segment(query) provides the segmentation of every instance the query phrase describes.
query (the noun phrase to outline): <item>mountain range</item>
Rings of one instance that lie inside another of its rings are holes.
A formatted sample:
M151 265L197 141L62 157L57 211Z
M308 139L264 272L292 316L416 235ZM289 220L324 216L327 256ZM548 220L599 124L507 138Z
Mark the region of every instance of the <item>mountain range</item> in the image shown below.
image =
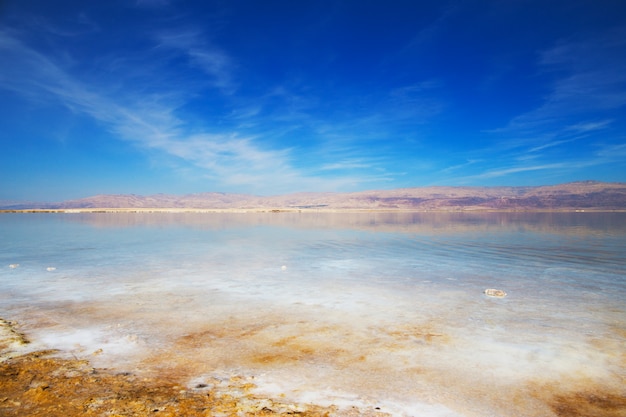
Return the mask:
M499 187L463 187L441 186L378 190L345 193L311 192L272 196L261 196L212 192L182 195L159 194L144 196L131 194L113 195L100 195L57 203L10 203L0 204L0 210L53 210L140 209L183 209L224 210L228 209L251 210L291 210L314 209L340 210L345 209L370 210L404 210L427 211L482 210L626 210L626 183L608 183L593 181L582 181L556 185L545 186Z

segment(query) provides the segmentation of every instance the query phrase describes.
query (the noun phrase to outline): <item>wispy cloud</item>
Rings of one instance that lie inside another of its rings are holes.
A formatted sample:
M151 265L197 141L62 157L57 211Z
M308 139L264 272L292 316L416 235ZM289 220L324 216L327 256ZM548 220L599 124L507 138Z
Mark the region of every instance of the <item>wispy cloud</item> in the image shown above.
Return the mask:
M616 32L612 31L596 38L579 41L562 42L550 49L543 51L540 55L540 69L547 75L554 74L555 79L551 91L539 107L513 119L505 131L520 131L528 134L556 123L562 124L574 117L599 111L612 110L626 106L626 58L622 55L626 49L626 28ZM597 122L582 122L577 125L595 128L606 126L608 121Z
M597 158L601 158L603 160L616 161L620 161L624 158L626 158L626 138L624 138L624 143L606 145L602 145L598 147L594 154Z
M441 169L439 172L445 174L453 173L471 166L473 166L478 163L482 162L482 160L478 159L474 160L468 160L464 163L458 164Z
M488 170L484 173L472 176L472 179L486 179L507 176L513 174L518 174L524 172L543 170L547 170L568 168L574 168L564 163L552 163L554 164L537 165L519 166L508 168L503 168Z
M373 164L366 161L358 159L353 160L342 160L335 162L322 165L318 168L323 171L336 171L358 169L369 169L373 168Z
M576 140L576 137L571 139L567 139L550 141L537 146L531 148L526 151L526 153L522 159L528 158L529 154L534 154L540 151L570 143Z
M604 139L604 135L612 129L616 118L626 105L626 30L622 28L586 39L562 41L552 47L540 52L538 61L539 75L553 80L549 85L550 89L539 106L515 117L504 127L486 132L496 141L491 149L483 149L480 153L497 155L501 168L485 167L484 172L473 177L477 179L495 178L533 171L560 172L605 164L611 162L594 151ZM554 159L561 160L556 163L551 163Z
M565 129L570 130L577 132L589 132L601 130L606 129L614 120L602 120L602 121L579 123L569 126Z
M231 76L235 67L232 58L225 53L220 49L208 43L201 35L201 31L188 29L183 31L173 31L157 33L155 37L159 43L160 48L172 49L179 54L182 54L188 58L191 64L202 71L212 79L212 85L226 93L232 93L237 88Z
M87 115L99 122L119 138L133 143L140 148L161 152L186 163L190 163L203 170L207 179L216 186L238 187L243 190L261 192L284 192L296 189L333 188L346 181L353 182L354 178L331 180L307 175L290 164L292 149L274 149L261 146L255 137L235 132L199 132L178 115L178 108L164 103L159 97L168 97L168 90L146 95L130 90L121 95L119 91L112 95L106 92L107 86L95 86L87 84L74 77L51 57L43 55L6 33L0 33L0 53L11 60L10 70L0 71L0 87L30 99L44 102L55 101L78 114ZM196 51L196 56L210 56Z

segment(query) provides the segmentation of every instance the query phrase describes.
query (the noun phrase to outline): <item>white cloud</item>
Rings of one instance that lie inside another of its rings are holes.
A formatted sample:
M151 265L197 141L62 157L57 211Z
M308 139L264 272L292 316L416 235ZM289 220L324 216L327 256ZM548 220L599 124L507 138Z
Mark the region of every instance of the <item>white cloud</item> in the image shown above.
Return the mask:
M11 59L11 65L0 73L0 88L8 89L26 98L47 102L55 101L77 113L87 115L99 122L109 131L141 148L162 152L201 168L216 186L236 186L248 192L281 192L312 187L331 188L341 185L343 180L328 180L308 176L291 165L291 150L266 148L260 145L255 137L243 136L235 132L227 133L189 132L190 129L177 113L178 108L169 106L157 98L160 94L145 96L131 90L124 93L107 94L107 85L96 87L82 83L56 63L53 58L41 54L7 34L0 32L0 54Z
M441 173L449 173L461 170L467 167L469 167L474 165L483 161L479 159L476 159L472 160L468 160L464 163L446 167L446 168L440 170Z
M607 158L601 157L592 150L606 138L601 134L611 129L615 119L626 103L626 30L620 29L585 39L563 41L541 52L538 64L541 77L551 77L550 89L539 106L512 119L507 126L487 132L498 140L484 153L498 155L499 163L505 168L488 170L474 178L480 179L501 177L518 173L545 170L565 171L602 165L609 162ZM560 158L558 163L551 163L555 158Z
M534 165L522 166L518 166L507 168L503 168L488 170L481 174L471 176L472 179L484 179L507 176L511 174L516 174L524 172L543 170L560 169L573 167L564 163L554 163L552 164Z
M369 169L373 168L372 163L367 163L362 160L344 160L336 162L322 165L319 169L325 171L343 170L356 169Z
M600 147L595 153L596 156L600 158L612 161L619 160L626 157L626 143L620 143L618 144L604 145Z
M85 115L96 121L117 138L130 143L140 149L149 150L169 157L163 162L174 172L188 173L191 166L207 180L207 188L266 194L299 191L339 191L357 188L390 180L391 174L379 168L381 161L374 158L363 159L362 138L356 136L342 142L336 140L342 129L350 130L351 122L329 127L331 131L315 140L332 138L311 150L315 155L301 153L299 149L264 145L267 136L293 135L292 130L308 122L314 129L320 122L305 112L315 98L301 95L285 87L277 87L256 101L251 98L234 100L245 104L226 113L233 126L217 129L191 124L181 108L203 87L193 79L187 85L154 83L148 79L138 84L134 81L143 59L150 61L154 58L154 51L143 57L137 56L132 59L116 56L109 62L103 59L102 65L114 66L117 77L90 84L62 63L67 62L53 55L43 54L6 32L0 32L0 55L10 58L11 64L0 71L0 87L37 102L59 104L79 115ZM234 87L230 74L231 60L218 49L200 49L197 31L160 34L158 50L164 49L175 54L185 54L206 73L212 77L212 84L228 95ZM322 167L296 168L295 163L320 158L328 163ZM260 118L273 120L271 131L259 131L258 122ZM354 121L371 131L371 122L365 117ZM410 89L409 93L434 87L430 84ZM167 73L159 73L158 80L167 79ZM327 176L337 170L345 171L339 175ZM280 100L278 107L271 100ZM375 117L374 124L383 123ZM290 109L278 112L275 108Z
M556 147L565 144L570 143L576 140L576 138L572 138L574 139L559 140L555 140L550 142L544 143L538 146L529 149L526 151L530 154L545 150L546 149Z
M567 127L567 130L570 130L578 132L588 132L600 130L605 129L614 121L612 120L601 120L603 121L593 122L578 123Z
M546 97L542 105L535 109L513 119L505 131L524 131L529 134L536 129L541 129L554 124L564 124L569 118L596 112L617 109L626 105L626 59L624 55L626 48L626 30L610 32L592 39L577 41L563 42L541 53L540 68L546 75L555 74L556 78L552 85L551 91ZM589 125L595 128L603 126L609 122L601 122L598 126Z

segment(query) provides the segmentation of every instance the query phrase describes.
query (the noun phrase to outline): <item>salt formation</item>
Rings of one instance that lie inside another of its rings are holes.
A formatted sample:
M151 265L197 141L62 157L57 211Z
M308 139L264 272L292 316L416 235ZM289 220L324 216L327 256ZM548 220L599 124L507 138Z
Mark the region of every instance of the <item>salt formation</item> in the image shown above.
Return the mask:
M484 292L487 296L499 298L504 298L507 294L505 291L497 289L486 289Z
M18 355L29 342L15 327L15 323L0 318L0 362Z

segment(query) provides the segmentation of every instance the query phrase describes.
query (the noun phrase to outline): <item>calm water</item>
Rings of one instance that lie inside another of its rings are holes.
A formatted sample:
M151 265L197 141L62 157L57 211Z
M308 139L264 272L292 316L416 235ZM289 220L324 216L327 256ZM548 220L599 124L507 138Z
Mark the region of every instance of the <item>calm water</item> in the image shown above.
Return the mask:
M626 373L626 213L346 214L280 213L206 214L0 214L0 317L20 322L37 347L59 348L68 354L87 357L97 365L135 372L173 374L194 384L235 375L253 377L259 393L307 402L369 408L407 416L552 416L551 399L579 392L622 392ZM483 295L485 288L503 289L509 295L501 300Z

